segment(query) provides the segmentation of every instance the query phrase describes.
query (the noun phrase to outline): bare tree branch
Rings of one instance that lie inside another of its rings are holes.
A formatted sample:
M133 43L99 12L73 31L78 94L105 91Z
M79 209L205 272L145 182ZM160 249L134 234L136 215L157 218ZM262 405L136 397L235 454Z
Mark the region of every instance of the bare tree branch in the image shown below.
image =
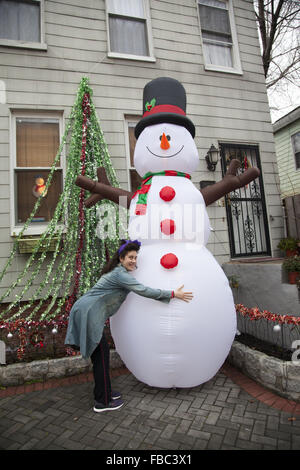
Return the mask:
M291 46L287 40L288 34L292 35L294 30L295 33L299 24L300 5L299 0L254 0L254 5L256 17L262 45L262 56L264 72L268 88L272 87L281 80L293 80L293 74L297 69L297 65L299 62L299 56L296 52L297 47ZM281 58L285 60L283 65L279 67L277 61ZM295 54L291 53L295 50Z

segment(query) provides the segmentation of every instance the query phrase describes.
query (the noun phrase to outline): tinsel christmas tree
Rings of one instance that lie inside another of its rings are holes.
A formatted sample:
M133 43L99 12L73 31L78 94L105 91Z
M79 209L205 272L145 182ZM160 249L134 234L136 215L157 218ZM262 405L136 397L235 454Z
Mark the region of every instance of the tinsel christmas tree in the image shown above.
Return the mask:
M107 226L102 230L108 229L109 237L99 238L96 233L102 204L106 209L115 204L105 199L90 208L84 206L85 192L75 184L76 177L81 174L93 179L97 179L97 168L104 167L110 185L119 187L115 172L112 166L107 147L92 100L92 91L87 78L83 77L78 88L77 97L73 107L61 142L46 183L45 193L51 184L57 164L60 160L63 149L67 146L66 171L63 190L60 196L52 219L43 233L28 260L24 269L13 283L0 298L0 302L4 303L6 298L12 295L16 288L23 284L22 289L0 314L0 328L8 329L10 337L15 331L19 333L21 353L24 352L26 329L50 324L55 328L61 324L66 325L69 312L75 300L93 286L98 279L101 270L107 259L119 246L120 222L119 211L112 207L112 211L115 215L114 226L111 231ZM40 196L16 240L8 260L0 276L1 283L18 250L19 241L31 223L42 201L42 196ZM39 284L35 292L28 301L22 301L35 279L39 279ZM54 241L55 247L50 261L47 249ZM29 277L24 284L24 280L29 272ZM127 229L122 227L123 233ZM45 273L42 280L41 273Z

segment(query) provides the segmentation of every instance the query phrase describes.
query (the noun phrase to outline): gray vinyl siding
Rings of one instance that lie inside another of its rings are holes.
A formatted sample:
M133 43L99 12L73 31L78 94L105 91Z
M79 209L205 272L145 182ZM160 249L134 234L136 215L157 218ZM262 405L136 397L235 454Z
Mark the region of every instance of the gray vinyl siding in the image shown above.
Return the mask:
M124 115L142 115L142 89L149 80L161 76L170 76L182 82L187 91L187 114L197 127L195 140L199 153L199 168L192 176L197 188L200 180L221 179L220 162L215 173L208 173L204 157L211 144L220 142L247 143L259 146L265 185L265 193L268 210L270 234L275 256L277 244L283 233L283 223L273 136L252 0L233 0L235 23L243 75L204 70L204 65L196 0L149 0L151 16L155 63L107 57L106 13L104 0L86 0L83 7L81 0L45 0L45 35L46 51L0 46L0 79L6 83L6 103L0 105L0 268L4 267L12 245L10 233L10 191L9 180L10 158L10 109L63 110L65 120L69 115L81 78L88 75L93 93L93 99L113 164L122 187L128 189L128 179L124 126ZM211 236L208 246L220 262L228 261L230 256L227 222L225 208L216 203L208 208L211 224L215 231ZM19 255L10 270L13 281L24 265L26 257Z

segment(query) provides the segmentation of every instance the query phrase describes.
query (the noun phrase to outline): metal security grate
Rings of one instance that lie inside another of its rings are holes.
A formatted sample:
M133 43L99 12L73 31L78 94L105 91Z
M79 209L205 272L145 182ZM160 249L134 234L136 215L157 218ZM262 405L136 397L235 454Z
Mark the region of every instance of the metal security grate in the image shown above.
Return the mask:
M262 175L247 185L232 192L225 197L229 234L231 257L242 257L262 255L271 255L270 242ZM232 144L220 144L221 151L222 169L224 175L232 159L238 159L241 163L241 167L238 171L241 173L245 171L249 168L255 166L261 170L259 151L257 146L251 146Z

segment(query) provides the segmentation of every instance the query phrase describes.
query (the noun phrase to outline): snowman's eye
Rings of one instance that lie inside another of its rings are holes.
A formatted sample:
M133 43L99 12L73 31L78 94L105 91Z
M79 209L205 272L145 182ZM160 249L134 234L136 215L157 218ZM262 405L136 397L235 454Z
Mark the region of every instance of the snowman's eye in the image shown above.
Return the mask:
M166 137L169 142L171 139L170 135L167 135ZM159 137L159 138L161 142L162 136L162 135Z

